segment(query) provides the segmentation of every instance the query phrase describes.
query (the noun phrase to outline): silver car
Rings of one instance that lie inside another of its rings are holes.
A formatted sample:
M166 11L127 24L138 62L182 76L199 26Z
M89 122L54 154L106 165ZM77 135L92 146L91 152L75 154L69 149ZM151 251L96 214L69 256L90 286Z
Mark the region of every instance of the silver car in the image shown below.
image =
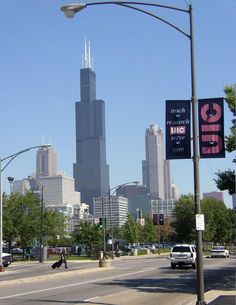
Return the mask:
M184 244L176 244L171 250L170 254L171 268L174 269L177 265L180 267L184 266L185 265L190 265L193 267L192 268L196 269L196 249L194 245Z
M229 257L229 250L226 249L225 246L216 246L212 248L211 252L211 256L212 258L215 257L225 257L225 258Z

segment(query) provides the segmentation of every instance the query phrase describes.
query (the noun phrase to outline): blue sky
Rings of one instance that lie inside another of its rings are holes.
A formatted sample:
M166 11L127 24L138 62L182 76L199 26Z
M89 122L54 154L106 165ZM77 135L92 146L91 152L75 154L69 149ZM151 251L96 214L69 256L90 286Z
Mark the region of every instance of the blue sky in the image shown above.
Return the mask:
M0 92L1 108L1 159L24 148L51 141L57 151L59 169L65 171L67 175L72 176L73 163L75 162L75 101L80 100L80 80L81 56L84 51L85 36L90 41L95 70L97 77L97 98L105 101L106 107L107 162L110 166L110 187L129 181L142 180L141 162L145 157L145 131L153 122L164 128L165 112L165 99L189 99L191 95L190 70L190 55L188 39L173 29L155 19L125 8L110 5L90 7L82 11L72 19L66 19L60 9L61 5L71 2L56 0L33 1L29 0L5 1L0 20L1 52L0 61L1 71L0 76L1 88ZM224 96L223 87L236 82L235 65L236 43L235 34L236 22L235 18L236 0L193 0L195 33L197 97L203 98ZM215 171L232 168L233 154L227 154L225 159L201 159L200 164L200 193L217 190L213 180ZM7 177L12 175L16 179L21 179L35 172L35 161L36 151L30 151L14 160L3 173L3 190L9 192ZM191 160L172 160L172 178L182 193L193 193L193 165ZM189 32L188 14L159 9L154 10L146 8ZM157 3L186 8L186 0L170 0ZM232 116L226 105L225 110L225 134L229 132ZM231 208L231 199L225 192L225 201Z

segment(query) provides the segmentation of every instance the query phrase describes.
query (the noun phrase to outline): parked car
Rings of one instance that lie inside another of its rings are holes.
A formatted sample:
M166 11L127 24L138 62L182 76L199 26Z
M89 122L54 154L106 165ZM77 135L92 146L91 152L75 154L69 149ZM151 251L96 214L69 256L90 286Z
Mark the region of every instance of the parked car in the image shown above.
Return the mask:
M23 254L23 249L19 248L13 248L12 250L12 254Z
M225 258L229 257L229 250L226 249L225 246L214 246L211 251L211 255L212 259L214 257L225 257Z
M173 269L178 265L180 267L184 266L185 265L191 265L195 270L196 268L196 249L194 245L184 244L178 244L171 248L170 256L171 266L172 270Z
M2 263L4 267L6 267L10 265L12 261L12 259L11 254L7 253L4 253L3 251L2 256Z

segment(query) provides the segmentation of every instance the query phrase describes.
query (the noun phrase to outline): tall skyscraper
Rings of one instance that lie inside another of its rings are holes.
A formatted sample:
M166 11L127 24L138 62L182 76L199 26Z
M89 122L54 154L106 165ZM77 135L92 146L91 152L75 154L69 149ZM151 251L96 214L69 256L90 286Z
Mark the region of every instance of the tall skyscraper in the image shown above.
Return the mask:
M57 156L55 151L53 147L52 146L50 147L40 147L37 152L36 159L36 178L47 176L53 176L57 175Z
M73 168L75 183L75 190L81 192L81 201L90 205L90 211L93 211L93 198L108 194L109 188L109 168L106 162L106 148L105 125L105 104L103 100L96 100L96 75L93 69L92 60L90 50L90 45L85 42L85 52L83 60L83 67L80 71L80 101L76 102L76 164L75 162Z
M145 138L146 160L142 161L143 180L143 184L147 186L149 190L149 194L151 199L171 199L171 179L170 160L164 160L164 154L163 133L162 129L153 123L147 131L146 129Z

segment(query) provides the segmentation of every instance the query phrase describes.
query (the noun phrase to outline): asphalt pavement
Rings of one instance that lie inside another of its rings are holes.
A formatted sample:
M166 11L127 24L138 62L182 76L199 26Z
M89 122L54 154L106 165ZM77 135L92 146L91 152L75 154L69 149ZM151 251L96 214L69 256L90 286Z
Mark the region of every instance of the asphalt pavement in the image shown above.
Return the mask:
M224 287L224 290L211 290L207 291L204 295L205 299L207 305L236 305L236 292L230 287ZM19 274L18 271L11 270L6 267L6 271L0 273L0 277L1 281L0 286L2 284L7 285L7 283L11 284L15 283L13 279L9 280L3 275L7 275L9 272L12 274L16 272L18 273L18 277L15 281L17 280L32 281L32 280L37 281L43 280L46 276L48 279L49 275L48 274L37 276L38 275L28 277L22 274L22 277L19 278ZM107 268L114 268L111 262L111 267L99 267L99 261L97 261L97 266L88 266L88 268L84 268L81 270L69 270L66 272L61 272L60 277L68 276L70 272L82 273L91 272L101 272ZM152 256L155 256L152 254L147 255L143 255L142 257L138 256L122 256L118 258L115 258L115 260L125 260L145 258ZM196 296L193 296L187 303L183 304L175 304L178 305L196 305ZM28 267L33 266L38 263L34 261L27 263ZM44 264L48 265L53 263L49 261L44 262ZM113 302L110 304L118 305L113 298L114 304ZM56 276L52 274L51 273L50 277ZM69 266L70 265L70 261L68 261ZM71 261L71 263L74 262L76 261ZM81 261L78 262L81 264Z

